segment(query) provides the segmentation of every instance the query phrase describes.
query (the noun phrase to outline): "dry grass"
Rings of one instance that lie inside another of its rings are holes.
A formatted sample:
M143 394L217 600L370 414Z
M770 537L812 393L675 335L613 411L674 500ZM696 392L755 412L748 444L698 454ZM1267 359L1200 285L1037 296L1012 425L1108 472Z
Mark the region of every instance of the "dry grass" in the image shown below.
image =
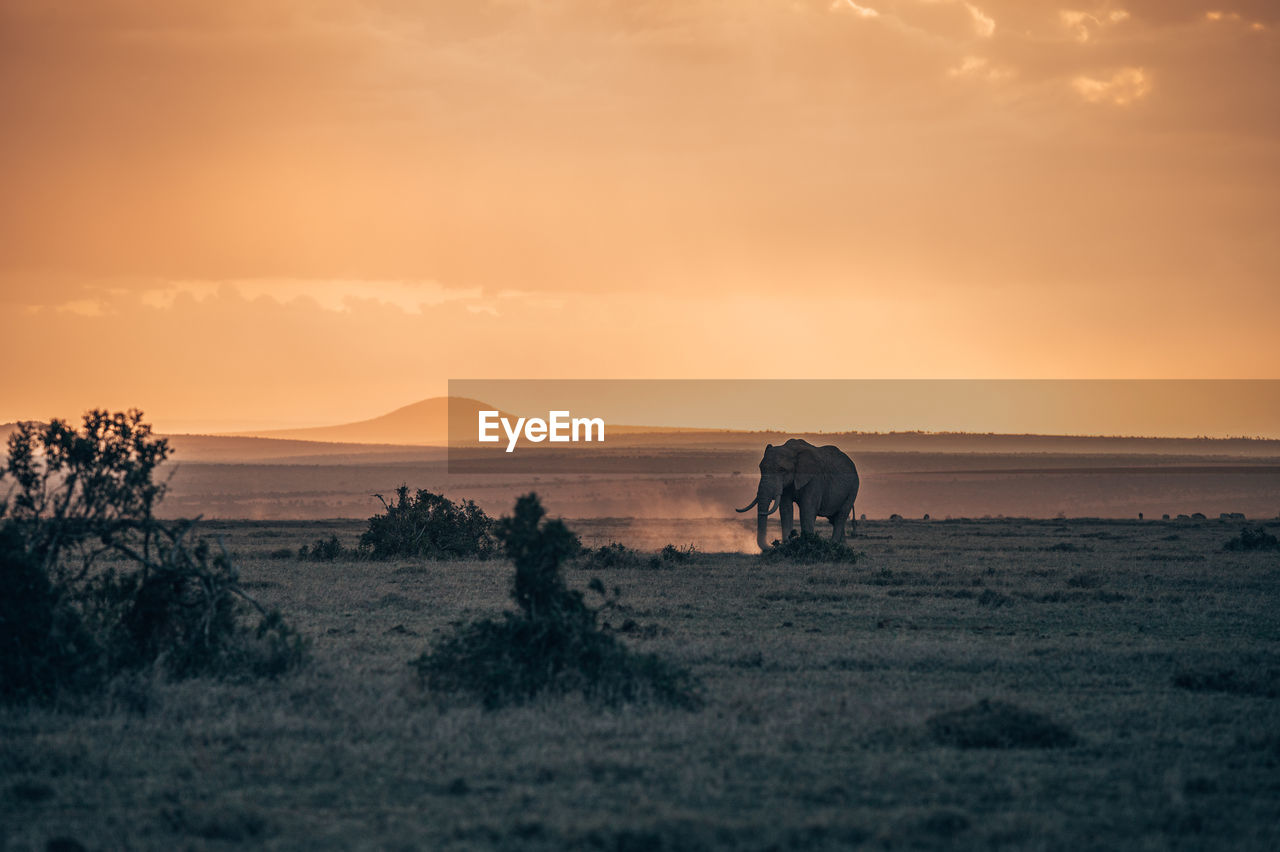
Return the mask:
M1188 688L1175 682L1183 673L1241 672L1226 685L1280 668L1280 565L1273 554L1225 552L1221 523L1006 521L860 524L858 566L768 564L751 555L707 554L670 570L613 567L603 579L622 588L623 611L609 614L630 645L686 664L705 681L708 706L699 714L653 707L602 711L569 697L489 713L455 697L423 694L407 663L455 622L490 615L506 606L512 568L504 562L299 562L270 555L334 533L353 542L362 524L210 524L243 559L242 577L262 601L279 606L314 642L314 665L278 682L242 685L206 681L122 683L95 713L0 709L0 849L43 849L51 838L76 838L90 848L215 848L247 843L268 848L655 849L1033 848L1274 849L1280 840L1280 701L1264 690ZM986 700L1042 714L1075 736L1061 747L960 748L935 742L927 720ZM591 573L571 567L569 584L584 588ZM705 552L696 528L667 538L693 542ZM621 530L599 532L630 544Z

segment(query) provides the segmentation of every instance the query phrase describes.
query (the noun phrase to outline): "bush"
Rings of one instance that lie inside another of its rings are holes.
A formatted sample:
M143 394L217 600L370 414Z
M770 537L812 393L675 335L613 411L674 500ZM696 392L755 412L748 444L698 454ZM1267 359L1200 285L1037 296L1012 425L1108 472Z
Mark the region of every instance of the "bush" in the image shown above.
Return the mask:
M692 544L682 547L678 547L672 544L667 544L656 554L648 559L648 568L657 569L669 568L677 564L683 564L692 560L697 554L696 547Z
M1053 748L1071 745L1076 739L1069 730L1042 715L1005 702L983 699L978 703L963 709L936 714L926 721L931 738L940 745L962 748Z
M666 545L659 553L660 560L664 563L680 564L690 562L696 556L698 551L694 545L691 543L683 547L678 547L673 544Z
M168 456L167 442L153 438L139 411L112 415L95 410L86 415L79 431L56 419L48 424L23 424L9 437L9 453L4 473L16 480L11 500L0 507L0 701L49 700L65 694L98 690L118 674L156 664L177 678L198 675L253 676L278 674L302 662L303 642L276 612L264 609L240 588L236 569L226 552L211 556L207 542L191 540L196 521L160 522L151 514L165 487L153 481L155 469ZM255 609L261 618L256 628L248 627L244 617Z
M1277 537L1266 532L1265 527L1259 526L1255 528L1243 527L1238 537L1228 540L1224 545L1224 550L1231 551L1275 551L1280 550L1280 541Z
M761 554L763 559L770 560L784 560L806 564L821 563L835 563L854 564L863 556L842 542L836 542L813 533L808 534L793 534L785 543L778 540L773 541L770 549Z
M583 568L594 569L633 568L644 566L655 569L663 568L692 560L697 553L696 548L691 544L681 548L669 543L657 553L645 560L640 553L617 542L613 542L593 550L586 551Z
M648 699L694 710L702 705L698 683L690 673L651 654L636 654L598 626L598 610L586 604L582 592L567 589L559 565L581 548L577 538L560 520L547 521L536 495L530 494L518 499L513 517L502 519L495 529L516 569L511 595L519 611L463 625L411 663L426 686L437 691L472 693L488 708L526 702L539 694L579 692L590 701L611 705ZM590 588L603 592L603 584L594 579Z
M582 567L591 569L608 568L633 568L640 564L640 554L617 541L612 541L605 545L601 545L594 550L587 549L582 552Z
M641 564L641 557L636 551L617 542L612 542L592 550L590 549L584 551L582 566L591 570L635 567Z
M337 536L333 534L329 539L318 539L309 547L303 544L299 549L297 555L300 560L319 561L334 561L346 555L353 555L343 548Z
M225 550L213 555L206 540L187 547L180 532L162 547L166 559L147 570L104 572L88 585L92 621L96 634L103 638L104 665L108 674L138 669L157 661L171 677L184 678L208 675L233 679L277 676L302 662L306 644L276 610L267 610L242 592L236 567ZM260 618L254 628L245 622L244 614L255 609Z
M650 700L691 709L701 706L693 676L652 654L635 654L610 633L601 632L592 622L589 629L575 628L564 622L505 614L501 620L487 619L467 624L413 663L429 688L446 692L467 692L476 696L487 709L525 702L544 692L564 694L577 691L590 701L611 705Z
M420 489L412 496L404 485L396 489L396 500L390 504L380 495L376 495L386 510L384 514L371 517L359 544L360 549L377 558L424 557L435 559L464 558L486 559L496 552L497 541L494 535L494 521L471 500L455 503L441 495Z

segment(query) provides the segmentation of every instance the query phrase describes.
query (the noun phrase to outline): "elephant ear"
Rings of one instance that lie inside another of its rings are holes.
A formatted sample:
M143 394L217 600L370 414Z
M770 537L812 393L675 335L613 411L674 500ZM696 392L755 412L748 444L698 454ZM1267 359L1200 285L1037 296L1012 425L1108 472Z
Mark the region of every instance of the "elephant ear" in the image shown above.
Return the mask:
M815 453L810 450L802 450L797 453L794 480L794 487L798 490L802 489L822 473L820 461Z

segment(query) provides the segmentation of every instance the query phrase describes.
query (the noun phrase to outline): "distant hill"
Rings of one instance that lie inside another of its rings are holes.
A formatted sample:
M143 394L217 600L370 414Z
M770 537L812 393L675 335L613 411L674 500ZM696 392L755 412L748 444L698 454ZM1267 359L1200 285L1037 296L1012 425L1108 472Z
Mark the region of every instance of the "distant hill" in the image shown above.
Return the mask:
M245 437L340 443L371 444L386 444L404 446L446 446L449 442L449 424L451 419L459 436L473 434L480 410L494 410L494 406L474 399L458 397L434 397L408 405L376 418L341 425L285 429L262 430L232 433L225 437ZM719 434L719 430L641 426L608 424L609 435L645 435L675 433L688 434ZM516 419L509 412L500 411L501 416Z
M462 418L474 423L480 411L493 407L475 399L435 397L407 405L379 417L340 425L287 429L263 430L233 433L231 437L249 437L342 443L432 446L445 446L448 442L449 417Z

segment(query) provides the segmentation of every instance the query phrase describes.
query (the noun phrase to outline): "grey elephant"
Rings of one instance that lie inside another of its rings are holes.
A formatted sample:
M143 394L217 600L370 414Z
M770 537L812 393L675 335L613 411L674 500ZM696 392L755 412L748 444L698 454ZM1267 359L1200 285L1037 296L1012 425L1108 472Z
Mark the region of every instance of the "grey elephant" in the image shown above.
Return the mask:
M743 513L757 506L758 518L757 542L761 550L768 550L767 531L768 518L776 509L779 513L784 541L791 536L794 528L793 504L799 504L801 532L813 535L817 516L826 517L833 526L832 541L840 542L844 540L846 524L852 513L859 488L859 477L853 461L836 446L816 447L806 441L792 438L780 446L767 445L759 466L761 475L755 500L736 512Z

